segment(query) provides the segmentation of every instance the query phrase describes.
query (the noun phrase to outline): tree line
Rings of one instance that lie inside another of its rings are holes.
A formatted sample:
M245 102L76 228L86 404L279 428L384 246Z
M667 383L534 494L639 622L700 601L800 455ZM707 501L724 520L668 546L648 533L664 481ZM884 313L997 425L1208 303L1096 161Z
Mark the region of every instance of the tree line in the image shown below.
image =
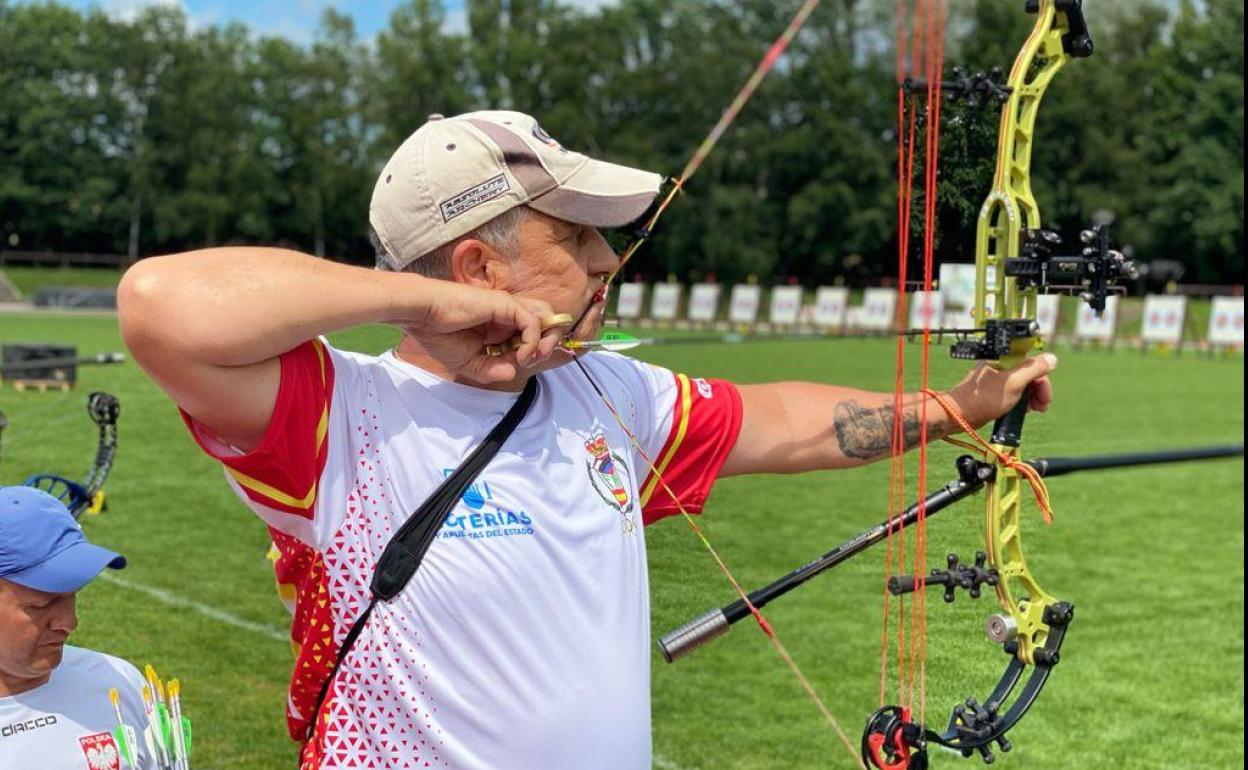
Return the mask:
M376 174L392 150L431 114L504 107L531 112L564 146L673 175L679 170L796 7L797 0L628 0L586 12L545 0L468 0L466 32L449 31L439 0L405 0L375 37L363 40L349 17L327 9L310 44L259 35L239 24L195 27L178 7L158 3L126 18L46 2L0 2L0 248L146 255L220 244L277 244L343 260L370 262L366 210ZM1084 4L1098 52L1062 71L1044 99L1033 165L1034 190L1047 224L1071 236L1097 211L1114 218L1117 238L1141 260L1177 262L1189 283L1243 283L1243 4L1229 0L1095 0ZM855 0L825 0L634 264L649 277L742 279L746 275L856 281L892 274L896 267L894 4ZM975 216L990 182L995 150L996 113L951 104L944 116L939 189L940 258L972 259ZM1020 0L953 0L945 61L975 71L1009 66L1033 20Z

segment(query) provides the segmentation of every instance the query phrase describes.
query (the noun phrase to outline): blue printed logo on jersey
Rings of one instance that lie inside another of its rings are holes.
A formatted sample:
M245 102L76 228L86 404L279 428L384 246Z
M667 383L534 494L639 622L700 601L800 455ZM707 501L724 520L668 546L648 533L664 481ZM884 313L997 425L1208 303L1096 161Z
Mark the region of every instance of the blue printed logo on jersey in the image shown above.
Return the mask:
M438 537L442 539L476 539L533 535L534 530L532 517L522 510L511 510L496 499L495 491L488 482L478 479L467 488L461 497L462 506L457 506L447 514ZM443 469L444 478L452 474L455 469Z

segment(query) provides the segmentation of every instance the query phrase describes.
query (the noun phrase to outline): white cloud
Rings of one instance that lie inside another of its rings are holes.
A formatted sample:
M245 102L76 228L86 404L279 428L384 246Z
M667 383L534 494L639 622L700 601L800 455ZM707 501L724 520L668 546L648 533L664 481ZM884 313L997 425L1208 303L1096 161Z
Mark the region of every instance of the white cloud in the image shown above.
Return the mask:
M446 32L454 34L466 34L468 30L468 19L466 6L458 2L450 2L445 4L446 14L443 24L443 28ZM603 7L617 5L619 0L557 0L560 5L572 7L582 11L593 11Z
M179 8L186 15L190 29L195 30L214 25L223 17L217 7L200 8L193 13L184 0L93 0L92 4L97 6L109 16L124 21L133 21L144 8L155 7Z
M152 6L161 6L185 8L181 0L99 0L99 7L108 14L117 18L128 20L135 18L144 8Z

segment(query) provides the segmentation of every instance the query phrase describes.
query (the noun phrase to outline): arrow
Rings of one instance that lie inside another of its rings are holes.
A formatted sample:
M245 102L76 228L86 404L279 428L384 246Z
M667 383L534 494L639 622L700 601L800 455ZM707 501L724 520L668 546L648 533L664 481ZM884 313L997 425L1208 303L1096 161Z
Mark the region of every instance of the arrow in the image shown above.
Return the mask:
M879 332L860 332L837 334L803 333L761 334L728 333L720 334L661 337L636 337L619 331L605 332L597 339L591 340L569 339L560 344L566 350L601 350L620 352L642 346L661 345L708 345L776 342L809 342L839 339L870 339L897 336L913 339L922 336L926 331L922 329L908 329L900 332L883 331ZM961 338L984 330L980 329L931 329L926 332L937 336L950 336Z

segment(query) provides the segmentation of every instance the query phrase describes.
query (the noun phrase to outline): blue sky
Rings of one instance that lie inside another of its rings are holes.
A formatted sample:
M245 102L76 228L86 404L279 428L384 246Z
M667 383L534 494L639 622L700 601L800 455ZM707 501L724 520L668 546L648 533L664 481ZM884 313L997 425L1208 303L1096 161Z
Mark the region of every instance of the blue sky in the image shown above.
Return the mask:
M403 0L60 0L74 7L85 8L96 6L120 16L129 15L145 5L158 4L178 5L184 8L193 25L203 26L239 20L261 34L286 36L301 43L312 39L321 11L328 6L353 17L362 38L370 38L386 26L391 10ZM464 0L444 0L448 27L459 30L464 27ZM602 5L607 0L564 0L565 4L592 7Z
M144 6L156 4L181 5L194 26L208 26L236 20L263 34L280 35L302 42L312 39L321 11L328 6L352 16L362 37L369 38L386 25L390 13L400 0L67 0L69 5L80 8L96 6L116 15L125 16ZM450 0L446 5L449 16L462 17L463 0Z
M179 5L184 8L193 25L202 26L239 20L261 34L285 36L302 43L312 39L321 11L328 6L352 16L362 38L369 39L386 26L390 13L402 0L58 0L74 7L83 8L96 6L123 17L146 5L157 4ZM464 8L465 0L442 0L447 12L447 27L460 32L466 27ZM562 4L591 9L614 2L614 0L560 0ZM1164 5L1177 7L1179 0L1164 0Z

